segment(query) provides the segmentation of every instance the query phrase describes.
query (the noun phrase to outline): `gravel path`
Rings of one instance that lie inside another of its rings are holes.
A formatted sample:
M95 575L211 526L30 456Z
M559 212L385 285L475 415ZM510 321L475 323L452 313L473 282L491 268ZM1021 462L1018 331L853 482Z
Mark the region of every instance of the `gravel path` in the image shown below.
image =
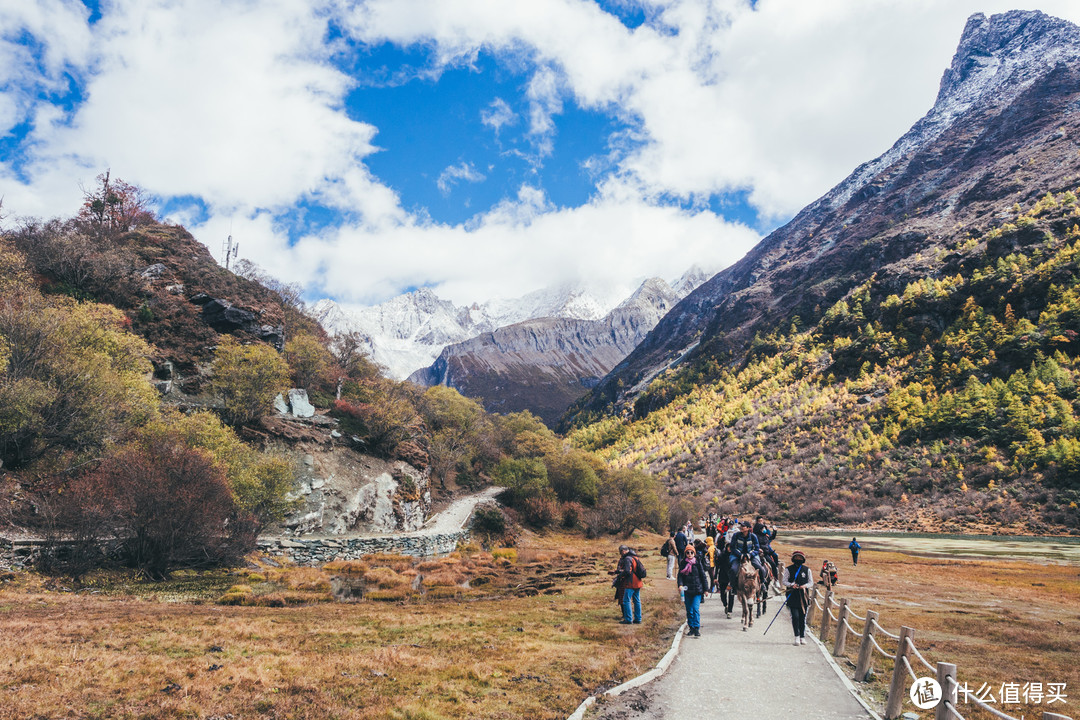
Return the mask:
M764 630L779 608L778 599L770 602L768 616L756 619L753 627L743 633L739 617L741 610L737 600L732 619L725 619L718 594L701 605L702 637L684 637L677 658L664 676L654 682L604 702L586 716L590 720L699 720L727 718L813 718L817 720L866 720L871 717L843 684L809 635L805 646L793 646L790 616L785 608L766 636Z
M501 487L490 487L478 493L460 498L454 501L442 511L430 517L420 531L408 535L427 535L446 534L456 532L462 529L477 505L491 500L506 488Z

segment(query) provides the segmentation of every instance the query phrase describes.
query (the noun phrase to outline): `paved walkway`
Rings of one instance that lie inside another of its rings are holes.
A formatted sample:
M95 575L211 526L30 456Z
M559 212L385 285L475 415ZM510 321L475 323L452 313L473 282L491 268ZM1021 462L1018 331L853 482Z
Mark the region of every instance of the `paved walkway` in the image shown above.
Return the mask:
M761 718L812 718L816 720L866 720L871 717L840 680L808 632L806 646L793 646L790 616L785 608L766 636L763 632L779 607L780 598L770 600L768 616L756 619L754 626L745 632L741 631L740 606L737 600L731 619L725 619L719 595L707 599L701 606L702 638L683 637L677 658L663 677L643 687L607 701L586 717L610 720L703 720Z

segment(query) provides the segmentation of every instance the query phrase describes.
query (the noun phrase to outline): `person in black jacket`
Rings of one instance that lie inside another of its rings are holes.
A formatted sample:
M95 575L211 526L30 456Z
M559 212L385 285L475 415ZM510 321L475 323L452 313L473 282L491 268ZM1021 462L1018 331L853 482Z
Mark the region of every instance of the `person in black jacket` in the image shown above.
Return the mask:
M679 529L674 536L674 538L679 560L681 561L684 557L685 550L689 542L688 538L683 529Z
M805 564L805 555L800 551L794 551L791 557L792 564L786 567L782 579L782 584L787 592L786 602L791 614L795 645L805 645L805 623L809 597L808 589L812 586L812 579L809 569Z
M684 588L684 601L689 629L688 634L695 637L700 637L700 604L702 598L709 588L709 579L703 563L697 556L697 551L693 545L688 545L685 551L685 557L678 575L680 586Z
M734 578L738 576L739 566L744 555L749 557L753 565L764 580L764 572L762 562L760 558L760 548L757 536L750 532L751 526L748 521L741 521L740 530L732 535L728 550L729 577Z

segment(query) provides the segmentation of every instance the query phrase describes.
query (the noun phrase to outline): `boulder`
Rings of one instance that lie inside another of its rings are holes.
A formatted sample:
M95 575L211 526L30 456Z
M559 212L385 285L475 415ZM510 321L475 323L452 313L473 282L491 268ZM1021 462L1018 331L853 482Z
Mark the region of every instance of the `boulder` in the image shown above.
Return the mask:
M291 389L287 392L292 415L299 418L308 418L314 416L315 409L308 399L306 390L302 389Z
M202 314L204 322L217 331L223 333L233 332L237 330L253 330L258 328L257 319L255 313L235 307L226 300L212 298L203 305Z
M168 267L161 263L155 263L143 270L140 274L144 279L152 280L157 279L169 272Z
M282 395L283 394L278 393L275 398L273 404L274 410L280 414L286 415L289 414L289 408L288 404Z

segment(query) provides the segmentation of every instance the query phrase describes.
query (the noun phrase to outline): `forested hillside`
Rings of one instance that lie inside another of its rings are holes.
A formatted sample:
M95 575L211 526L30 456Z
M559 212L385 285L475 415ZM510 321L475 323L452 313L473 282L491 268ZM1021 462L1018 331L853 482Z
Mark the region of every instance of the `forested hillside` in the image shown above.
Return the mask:
M872 276L814 318L793 317L754 337L746 356L734 356L719 338L701 349L691 362L661 375L637 400L635 421L610 417L576 429L571 436L576 446L596 450L616 464L655 470L671 485L724 512L761 513L780 519L822 523L883 523L921 529L1005 527L1018 532L1080 531L1080 398L1077 389L1080 349L1080 208L1075 188L1046 192L1028 206L999 207L996 226L959 227L945 248L915 254Z
M46 221L9 219L0 243L0 527L76 543L45 559L74 576L106 560L104 547L156 578L176 567L232 562L254 547L255 535L297 506L299 459L307 442L335 452L404 461L430 476L436 494L471 489L495 482L509 487L508 500L521 520L539 528L557 524L601 534L666 523L666 510L653 477L637 471L614 471L587 451L571 448L528 412L498 417L448 387L423 388L385 378L361 351L356 336L330 337L304 312L301 289L270 278L253 264L240 262L238 274L221 267L184 228L156 222L138 189L105 174L75 217ZM302 388L313 405L314 418L304 421L275 407L275 395ZM412 499L417 489L405 483L398 490Z

